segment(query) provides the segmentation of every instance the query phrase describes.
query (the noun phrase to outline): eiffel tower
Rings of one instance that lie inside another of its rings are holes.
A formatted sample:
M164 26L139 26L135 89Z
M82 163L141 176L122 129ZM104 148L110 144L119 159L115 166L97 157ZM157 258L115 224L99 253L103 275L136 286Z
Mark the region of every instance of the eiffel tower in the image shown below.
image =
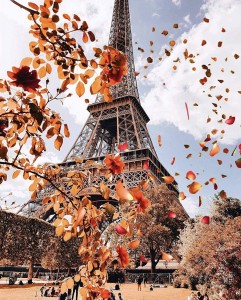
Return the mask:
M94 104L88 105L89 116L83 128L69 152L66 156L61 166L64 170L75 169L84 170L88 169L91 174L91 180L86 181L83 191L90 195L91 199L95 204L99 201L104 201L97 188L101 182L105 182L112 190L112 201L116 201L114 194L114 187L117 180L121 179L128 188L132 188L151 177L158 183L164 182L162 176L168 176L170 175L163 165L159 161L147 128L147 124L150 119L141 105L139 97L135 73L129 6L128 0L115 0L108 46L118 49L127 55L128 59L128 73L124 77L122 82L112 86L111 90L113 102L105 102L102 95L98 95ZM84 166L84 163L89 160L102 164L107 153L116 153L120 151L120 155L125 164L124 171L122 174L115 176L110 184L98 168L88 167ZM51 212L46 212L45 208L42 204L42 198L51 192L51 187L47 188L43 191L39 193L37 200L29 202L21 211L25 210L25 214L47 219ZM178 188L175 181L167 187L178 194ZM119 150L124 143L126 149L123 151ZM77 163L75 158L80 158L82 162Z

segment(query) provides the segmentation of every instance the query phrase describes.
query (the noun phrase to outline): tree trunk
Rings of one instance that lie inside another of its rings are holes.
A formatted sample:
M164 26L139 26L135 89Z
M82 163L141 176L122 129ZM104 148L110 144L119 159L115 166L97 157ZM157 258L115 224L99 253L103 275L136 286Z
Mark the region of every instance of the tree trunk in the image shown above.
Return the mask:
M33 262L32 260L29 264L28 275L28 284L32 284L33 272Z
M151 265L151 273L153 273L154 274L156 270L156 264L155 260L156 254L154 250L152 250L150 251Z

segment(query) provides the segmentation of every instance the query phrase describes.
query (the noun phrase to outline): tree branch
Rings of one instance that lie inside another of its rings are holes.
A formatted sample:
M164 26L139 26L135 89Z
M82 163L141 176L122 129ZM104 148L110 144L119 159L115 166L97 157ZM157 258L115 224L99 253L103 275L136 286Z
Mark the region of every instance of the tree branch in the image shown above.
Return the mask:
M14 0L10 0L10 1L19 7L27 11L32 15L35 14L39 14L37 15L41 14L39 12L29 8L21 4Z

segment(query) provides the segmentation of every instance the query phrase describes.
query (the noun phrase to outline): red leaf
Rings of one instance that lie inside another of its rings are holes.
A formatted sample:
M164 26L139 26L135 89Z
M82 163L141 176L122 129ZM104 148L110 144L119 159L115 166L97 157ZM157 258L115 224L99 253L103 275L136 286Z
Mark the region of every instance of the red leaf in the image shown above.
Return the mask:
M123 235L127 233L127 230L123 227L118 224L115 226L115 230L119 235Z
M204 224L209 224L210 222L210 217L208 216L204 216L203 218L202 216L201 222Z
M172 219L175 218L176 218L176 213L172 211L169 211L168 214L168 218Z
M236 166L239 168L241 168L241 158L239 158L239 159L235 161Z
M119 151L123 151L128 150L128 143L126 142L122 144L119 144L118 147Z
M173 157L171 163L172 166L175 162L175 157Z
M187 103L185 101L185 105L188 119L189 121L189 111Z
M231 125L235 122L235 117L231 116L225 121L226 124Z

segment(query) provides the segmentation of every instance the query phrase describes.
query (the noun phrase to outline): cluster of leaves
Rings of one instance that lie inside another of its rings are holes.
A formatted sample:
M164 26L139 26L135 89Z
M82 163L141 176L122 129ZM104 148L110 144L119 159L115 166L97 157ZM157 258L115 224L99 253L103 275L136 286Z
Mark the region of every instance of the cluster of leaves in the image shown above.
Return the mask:
M15 265L24 264L31 266L35 264L39 264L49 269L63 268L62 269L73 267L80 265L77 253L78 245L77 240L66 243L55 235L55 228L50 224L42 220L21 216L8 212L0 211L0 243L1 247L0 254L0 260L2 264L17 264ZM32 274L29 274L29 279L32 279ZM33 271L31 267L29 271Z
M241 204L240 200L229 198L226 200L219 198L214 202L213 212L213 216L209 225L200 223L199 218L190 221L180 235L179 249L178 251L181 258L180 268L176 277L185 276L190 283L190 287L198 286L203 292L208 292L212 299L220 299L220 293L225 294L227 299L240 299L240 289L241 267L240 269L241 223L241 216L240 212Z

